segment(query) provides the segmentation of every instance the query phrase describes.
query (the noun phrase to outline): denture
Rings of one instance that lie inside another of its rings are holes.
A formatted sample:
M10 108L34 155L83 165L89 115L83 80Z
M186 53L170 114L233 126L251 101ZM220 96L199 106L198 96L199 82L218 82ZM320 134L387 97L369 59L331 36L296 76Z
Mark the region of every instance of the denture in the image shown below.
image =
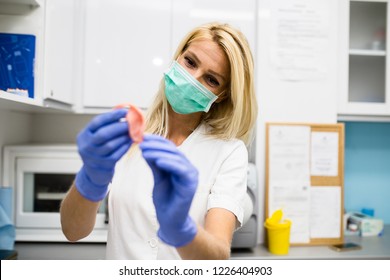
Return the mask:
M131 138L135 143L139 143L143 141L143 137L145 126L144 116L141 110L137 107L130 103L126 103L115 106L115 109L126 108L128 108L128 111L126 115L126 119L128 123L129 127L129 135Z

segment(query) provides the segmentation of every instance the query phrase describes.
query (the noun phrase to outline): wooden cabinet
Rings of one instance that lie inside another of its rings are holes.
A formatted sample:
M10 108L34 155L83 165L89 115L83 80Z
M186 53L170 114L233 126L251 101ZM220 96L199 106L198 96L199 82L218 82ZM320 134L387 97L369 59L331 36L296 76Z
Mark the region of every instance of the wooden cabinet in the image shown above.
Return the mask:
M373 1L369 0L363 1L357 1L341 1L341 35L340 39L341 45L341 55L340 96L338 113L340 118L348 118L348 116L386 117L390 116L390 89L388 85L389 79L388 52L387 44L388 40L389 12L389 4L387 0L381 0Z

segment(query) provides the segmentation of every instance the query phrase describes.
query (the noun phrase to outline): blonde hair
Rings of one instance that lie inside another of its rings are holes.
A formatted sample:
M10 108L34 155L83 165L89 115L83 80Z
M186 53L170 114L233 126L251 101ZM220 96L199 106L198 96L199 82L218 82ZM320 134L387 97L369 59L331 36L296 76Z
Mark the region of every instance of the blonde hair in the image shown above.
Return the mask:
M253 58L247 41L245 37L241 32L227 24L209 23L198 27L191 31L181 42L178 47L174 56L174 61L187 49L192 42L207 39L211 40L218 44L225 52L230 64L230 76L231 80L227 92L227 98L218 103L214 103L209 111L203 115L202 121L210 126L207 134L223 139L230 139L237 138L242 140L248 146L252 140L254 127L257 115L257 102L254 87L254 69ZM146 132L155 133L166 137L168 132L168 104L165 94L165 86L164 79L162 79L155 100L149 109L146 118Z

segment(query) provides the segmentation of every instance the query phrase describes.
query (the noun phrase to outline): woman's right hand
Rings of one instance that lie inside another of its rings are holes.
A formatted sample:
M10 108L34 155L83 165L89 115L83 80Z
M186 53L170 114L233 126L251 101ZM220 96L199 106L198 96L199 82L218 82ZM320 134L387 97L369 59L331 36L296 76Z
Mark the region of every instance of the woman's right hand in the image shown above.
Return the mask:
M106 196L108 189L108 185L111 181L113 176L116 163L129 149L133 142L129 135L129 127L128 122L119 121L126 117L128 109L118 109L97 116L78 134L77 139L78 150L83 162L83 166L76 176L75 184L78 191L85 199L96 202L101 200Z

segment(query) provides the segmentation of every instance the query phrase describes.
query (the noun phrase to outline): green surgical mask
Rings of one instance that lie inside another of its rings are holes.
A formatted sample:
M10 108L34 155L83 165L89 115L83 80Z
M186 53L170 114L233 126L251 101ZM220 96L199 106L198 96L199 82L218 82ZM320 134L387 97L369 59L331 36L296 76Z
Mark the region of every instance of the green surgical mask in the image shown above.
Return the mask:
M188 114L196 112L208 112L212 104L218 97L204 86L189 73L175 60L164 74L165 78L165 95L172 108L176 113L183 114Z

